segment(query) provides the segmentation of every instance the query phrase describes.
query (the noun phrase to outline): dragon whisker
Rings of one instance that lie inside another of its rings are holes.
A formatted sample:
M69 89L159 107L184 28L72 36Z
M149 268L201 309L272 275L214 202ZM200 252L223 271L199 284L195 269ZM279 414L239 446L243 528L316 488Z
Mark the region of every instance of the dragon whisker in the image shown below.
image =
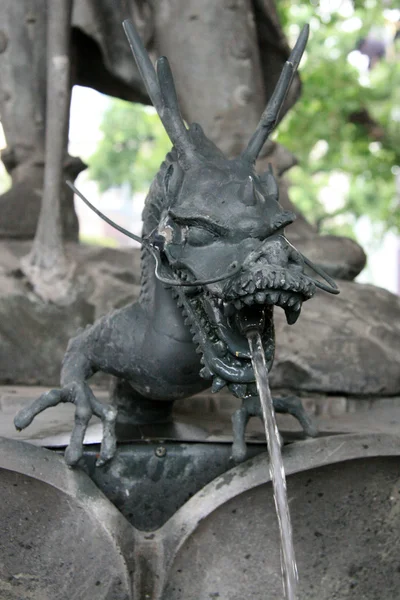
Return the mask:
M142 238L132 233L113 221L98 209L80 192L72 182L68 180L66 183L75 194L95 213L108 224L123 234L144 246L152 255L155 260L156 265L155 270L155 275L158 280L166 285L180 287L194 287L206 285L219 282L229 278L236 274L241 270L242 266L235 261L230 264L226 272L222 275L217 277L204 280L187 281L183 282L173 278L161 276L160 272L162 265L159 249L150 242L149 238Z

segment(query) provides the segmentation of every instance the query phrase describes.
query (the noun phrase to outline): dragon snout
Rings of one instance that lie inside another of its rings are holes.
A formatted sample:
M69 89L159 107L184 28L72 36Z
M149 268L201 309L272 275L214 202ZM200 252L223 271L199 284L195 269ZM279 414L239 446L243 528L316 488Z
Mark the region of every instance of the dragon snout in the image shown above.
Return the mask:
M247 256L240 273L225 284L223 296L226 301L234 302L239 308L240 304L264 303L281 305L301 303L314 295L316 288L314 283L304 273L304 261L301 254L282 236L275 236L274 239L269 238Z
M250 294L257 294L261 299L262 293L274 290L292 292L301 294L302 298L305 300L313 296L315 292L315 285L307 276L303 275L301 271L296 272L287 268L261 261L259 261L252 268L246 270L225 285L223 296L225 300L232 300Z
M268 238L264 241L254 250L247 256L243 264L245 270L257 270L266 268L283 269L287 269L300 271L304 271L304 262L300 254L288 241L283 235L276 235Z

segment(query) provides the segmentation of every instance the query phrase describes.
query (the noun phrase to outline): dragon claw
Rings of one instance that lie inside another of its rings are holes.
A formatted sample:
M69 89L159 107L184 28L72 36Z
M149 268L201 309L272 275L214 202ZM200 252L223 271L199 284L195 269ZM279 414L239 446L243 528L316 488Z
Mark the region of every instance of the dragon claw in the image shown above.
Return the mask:
M29 406L22 409L14 418L14 425L18 431L27 428L36 416L48 408L56 406L62 402L72 402L75 406L75 421L69 444L65 451L65 460L68 466L76 466L83 455L83 447L86 430L93 415L101 419L103 426L103 436L100 453L97 465L101 466L112 459L116 450L115 424L117 416L117 409L110 405L104 405L97 400L89 386L84 382L74 382L60 389L54 389L42 395Z
M243 399L241 408L235 411L232 417L233 429L232 458L236 464L242 462L246 459L247 449L245 438L246 427L250 417L258 417L262 419L262 411L258 396L252 396ZM296 418L302 427L305 434L309 437L316 437L318 434L318 430L312 418L305 410L299 398L295 396L280 398L274 398L273 400L275 411L279 413L285 413L290 414ZM283 442L281 437L281 443Z

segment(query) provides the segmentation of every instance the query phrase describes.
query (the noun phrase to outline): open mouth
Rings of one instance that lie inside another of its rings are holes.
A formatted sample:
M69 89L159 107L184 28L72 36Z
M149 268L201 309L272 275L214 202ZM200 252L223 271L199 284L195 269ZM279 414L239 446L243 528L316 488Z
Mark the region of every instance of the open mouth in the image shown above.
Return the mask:
M247 339L241 328L242 314L263 313L263 326L260 332L268 370L272 365L275 347L273 316L274 305L284 308L288 324L294 324L300 315L302 303L313 296L316 288L313 282L306 276L301 273L282 269L264 269L256 271L247 271L231 279L217 295L207 288L200 289L195 293L186 294L182 291L176 291L178 303L182 308L187 323L190 327L198 352L202 354L201 361L203 365L201 376L207 379L213 379L212 391L217 391L227 385L234 394L243 397L246 393L248 384L254 384L255 379L251 361L251 357ZM179 270L178 278L187 280L188 275Z
M288 324L294 324L300 315L302 303L313 296L316 288L313 282L305 275L282 269L267 269L254 272L248 271L230 283L225 294L227 303L233 304L237 311L245 306L260 305L274 305L284 308Z

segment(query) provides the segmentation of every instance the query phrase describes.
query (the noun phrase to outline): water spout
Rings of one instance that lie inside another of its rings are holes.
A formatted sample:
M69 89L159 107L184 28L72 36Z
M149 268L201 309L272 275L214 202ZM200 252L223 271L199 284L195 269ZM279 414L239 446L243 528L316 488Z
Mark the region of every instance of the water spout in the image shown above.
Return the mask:
M268 374L260 332L263 328L263 316L259 314L252 318L244 317L242 321L242 330L247 337L250 349L252 363L256 379L257 388L261 404L267 441L270 460L270 473L273 486L274 497L280 532L281 546L281 565L285 596L286 600L297 600L298 576L294 548L291 522L287 496L286 479L282 459L280 437L276 422L275 413L268 380Z

